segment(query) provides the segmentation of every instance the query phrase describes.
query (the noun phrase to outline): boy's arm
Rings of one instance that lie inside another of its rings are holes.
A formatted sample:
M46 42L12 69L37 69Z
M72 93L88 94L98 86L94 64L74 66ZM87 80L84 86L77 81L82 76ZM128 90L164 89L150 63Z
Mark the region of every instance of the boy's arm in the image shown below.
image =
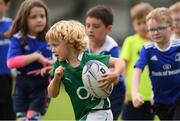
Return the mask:
M50 83L48 87L48 95L51 97L57 97L60 91L60 87L61 83L59 80L56 80L53 78Z
M48 95L51 97L57 97L60 91L60 88L61 80L63 76L65 69L61 66L60 66L57 68L56 69L54 73L54 77L51 81L48 87Z
M119 76L119 75L123 73L125 66L125 61L123 59L111 57L109 61L109 65L113 67L114 67L113 73L114 73ZM116 80L115 84L116 84L118 80Z
M140 68L135 68L133 72L132 79L132 91L131 89L132 99L133 105L134 107L138 107L142 105L144 103L144 99L143 98L140 94L139 91L140 79L142 71Z
M139 90L140 80L141 74L144 68L148 62L148 55L144 46L143 46L141 50L139 55L139 59L137 61L134 66L134 70L132 76L132 86L131 84L132 88L131 92L132 96L132 100L134 107L138 107L141 106L144 102L144 100L142 96L140 95Z
M124 61L122 59L118 58L110 57L108 65L111 67L113 67L113 70L108 73L107 73L103 75L102 74L102 78L98 80L101 84L100 85L99 87L103 89L105 89L109 88L109 86L113 84L115 85L119 82L118 81L120 74L122 74L124 67Z

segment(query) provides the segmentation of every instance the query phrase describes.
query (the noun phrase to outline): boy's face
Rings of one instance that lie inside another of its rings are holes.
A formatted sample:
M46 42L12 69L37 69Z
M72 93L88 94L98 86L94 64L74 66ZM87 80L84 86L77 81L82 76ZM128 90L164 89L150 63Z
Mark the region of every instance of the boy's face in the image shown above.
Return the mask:
M5 13L9 6L9 3L5 4L6 3L2 0L0 0L0 20L5 14Z
M145 18L140 18L142 19L134 19L133 22L133 26L135 31L140 34L141 37L145 39L149 39L149 37L147 27Z
M180 12L176 12L178 13L173 13L171 14L173 22L172 21L173 32L176 34L180 35Z
M67 53L69 50L64 42L58 42L54 43L51 43L52 49L52 51L56 58L62 61L65 60L66 60L68 53Z
M168 42L170 39L171 32L171 28L169 24L168 23L164 21L160 22L153 19L149 19L151 20L148 20L147 24L149 33L152 40L153 41L159 44L163 44Z
M105 24L99 19L92 17L87 17L86 20L86 31L90 41L96 43L103 43L105 40L106 35L111 31L112 27L111 25L107 26L105 26Z

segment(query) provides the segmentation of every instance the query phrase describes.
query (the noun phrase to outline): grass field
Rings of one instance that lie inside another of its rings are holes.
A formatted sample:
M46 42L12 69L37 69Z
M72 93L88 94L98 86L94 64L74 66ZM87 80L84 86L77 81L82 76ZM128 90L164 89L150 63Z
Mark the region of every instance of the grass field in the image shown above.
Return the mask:
M62 84L61 89L59 96L56 98L52 98L47 112L44 118L42 119L47 120L74 120L74 118L75 120L74 115L71 103L70 104L70 100L66 92L65 91L64 87Z

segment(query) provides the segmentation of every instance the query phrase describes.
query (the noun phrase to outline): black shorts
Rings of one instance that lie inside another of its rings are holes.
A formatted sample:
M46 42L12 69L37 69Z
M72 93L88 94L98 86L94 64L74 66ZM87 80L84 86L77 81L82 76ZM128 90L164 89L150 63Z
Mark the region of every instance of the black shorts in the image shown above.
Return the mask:
M12 94L13 81L11 75L0 75L0 120L15 120L16 118L16 116L14 112L13 111L12 96L11 92Z
M157 114L160 120L180 120L180 101L178 102L177 103L173 105L159 104L155 103L157 104L154 104L153 109L155 114Z
M9 102L7 101L11 102L12 87L14 86L12 86L13 82L11 75L0 75L0 102Z
M127 120L153 120L154 118L153 110L151 105L150 101L145 101L143 105L138 108L135 108L132 103L132 101L130 101L126 104L125 104L122 115L122 119L126 121Z

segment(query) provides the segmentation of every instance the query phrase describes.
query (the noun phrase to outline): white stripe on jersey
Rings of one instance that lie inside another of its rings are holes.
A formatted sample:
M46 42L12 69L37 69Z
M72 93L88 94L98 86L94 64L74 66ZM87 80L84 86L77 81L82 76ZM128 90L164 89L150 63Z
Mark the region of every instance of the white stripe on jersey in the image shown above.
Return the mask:
M2 17L4 18L0 19L0 22L5 22L3 21L10 22L12 21L12 19L6 17Z
M109 52L113 47L117 47L118 45L116 41L111 37L110 36L106 36L106 38L105 42L101 48L99 49L98 53L101 53L103 51L108 51Z
M22 33L20 32L17 33L12 36L18 39L20 39L22 37ZM29 34L27 34L28 37L34 39L36 39L36 37Z
M175 47L180 46L180 40L179 39L177 40L172 40L174 41L170 40L170 44L169 47L168 47L165 49L164 50L158 47L157 43L153 42L150 42L144 45L145 49L153 48L157 48L159 51L164 52L168 50L172 47Z
M14 35L12 36L18 39L22 37L22 33L20 32L19 32Z
M175 47L180 46L180 40L173 40L172 43L172 47Z
M154 42L149 42L145 44L144 45L145 49L151 48L154 47Z

